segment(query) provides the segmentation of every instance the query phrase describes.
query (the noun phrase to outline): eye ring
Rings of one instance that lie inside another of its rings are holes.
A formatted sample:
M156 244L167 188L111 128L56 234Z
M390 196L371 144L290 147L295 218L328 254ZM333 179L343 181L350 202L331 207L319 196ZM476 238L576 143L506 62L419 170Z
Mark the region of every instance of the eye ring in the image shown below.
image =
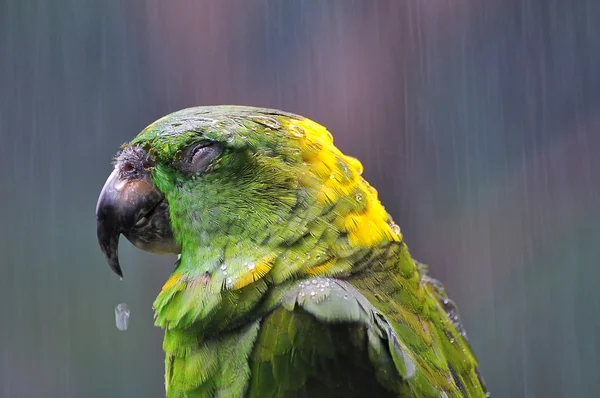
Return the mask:
M201 141L188 147L184 152L182 160L180 163L180 168L183 172L190 173L201 173L207 169L214 159L222 153L222 147L220 143L212 141Z
M210 141L205 141L193 146L192 145L189 156L189 161L193 162L197 157L198 156L202 156L202 152L212 145L216 144L215 143Z

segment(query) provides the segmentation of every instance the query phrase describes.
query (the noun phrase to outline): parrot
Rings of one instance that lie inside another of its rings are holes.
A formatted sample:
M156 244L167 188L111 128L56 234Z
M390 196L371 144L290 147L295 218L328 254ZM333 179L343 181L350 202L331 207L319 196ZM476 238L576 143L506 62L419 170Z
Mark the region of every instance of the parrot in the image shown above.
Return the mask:
M165 393L167 397L437 397L489 397L457 309L440 282L428 275L428 267L412 258L399 226L385 210L375 189L365 180L361 161L338 150L327 128L306 117L278 110L246 106L220 105L187 108L171 113L150 124L116 153L113 170L100 193L96 208L97 234L100 249L114 273L123 276L117 252L121 234L137 248L153 253L178 255L173 270L153 303L155 325L165 331L162 346L165 356Z

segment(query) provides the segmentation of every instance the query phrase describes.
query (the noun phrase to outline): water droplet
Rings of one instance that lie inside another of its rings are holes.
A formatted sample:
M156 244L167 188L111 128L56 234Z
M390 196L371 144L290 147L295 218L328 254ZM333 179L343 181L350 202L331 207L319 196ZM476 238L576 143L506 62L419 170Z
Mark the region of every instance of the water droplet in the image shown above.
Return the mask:
M349 179L352 178L352 171L344 161L338 160L338 167L341 171L343 176L345 179Z
M317 284L318 283L316 279L314 279L310 282L313 284Z
M233 136L229 136L226 138L226 142L231 143L234 141L234 137Z
M331 180L335 180L336 178L335 174L331 174L330 177Z
M251 270L255 269L256 265L254 262L249 262L251 263L248 263L247 267L250 271Z
M304 297L305 295L305 293L304 292L300 292L299 295L300 297Z
M449 342L450 340L450 343L454 343L455 341L455 339L454 338L450 338Z
M227 277L225 281L226 285L227 288L231 288L233 284L233 279L231 277Z
M116 326L119 331L126 331L128 328L130 316L130 309L126 303L119 303L115 308L115 316Z
M223 275L227 275L229 273L227 271L223 271Z
M299 138L304 137L304 131L301 127L294 125L290 126L290 128L291 131L294 136Z
M226 264L222 264L220 267L221 270L225 271L227 269L227 265Z
M401 231L399 226L397 224L394 223L390 226L392 231L395 235L400 235Z
M346 293L344 296L344 300L348 300L348 296Z
M364 169L363 165L359 162L356 166L357 167L357 171L356 169L358 175L361 176L363 174L364 170Z
M321 288L320 291L323 292L324 292L324 288Z
M265 126L270 127L274 129L279 129L281 126L279 122L275 119L271 117L263 116L255 116L251 118L257 123L259 123Z
M360 193L357 193L356 196L356 200L358 201L362 201L363 197L364 196Z
M315 296L316 294L316 292L315 291L311 291L310 294L311 296Z

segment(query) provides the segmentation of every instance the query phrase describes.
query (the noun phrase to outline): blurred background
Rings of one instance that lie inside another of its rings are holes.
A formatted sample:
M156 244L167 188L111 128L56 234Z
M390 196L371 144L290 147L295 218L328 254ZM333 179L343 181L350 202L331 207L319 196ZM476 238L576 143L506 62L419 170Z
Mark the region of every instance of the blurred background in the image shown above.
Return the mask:
M121 143L129 140L153 120L186 106L215 104L243 104L278 108L305 115L330 128L340 149L364 161L365 173L400 226L415 258L431 265L431 274L443 281L457 303L493 397L594 397L600 389L600 158L600 3L592 0L449 0L145 1L1 0L0 11L0 398L42 397L162 397L163 393L162 332L153 326L152 301L172 269L174 258L146 255L122 240L123 281L110 272L96 244L94 208L101 188L111 169L110 161ZM114 323L114 305L124 301L132 308L129 331L118 332Z

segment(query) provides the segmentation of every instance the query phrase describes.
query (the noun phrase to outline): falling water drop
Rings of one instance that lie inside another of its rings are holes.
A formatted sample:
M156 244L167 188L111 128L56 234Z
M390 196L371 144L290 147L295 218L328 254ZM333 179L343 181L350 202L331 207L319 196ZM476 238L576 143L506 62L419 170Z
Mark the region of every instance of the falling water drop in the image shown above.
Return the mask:
M116 326L119 331L125 331L128 329L130 316L130 309L126 303L119 303L115 308L115 316Z

